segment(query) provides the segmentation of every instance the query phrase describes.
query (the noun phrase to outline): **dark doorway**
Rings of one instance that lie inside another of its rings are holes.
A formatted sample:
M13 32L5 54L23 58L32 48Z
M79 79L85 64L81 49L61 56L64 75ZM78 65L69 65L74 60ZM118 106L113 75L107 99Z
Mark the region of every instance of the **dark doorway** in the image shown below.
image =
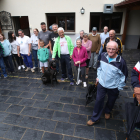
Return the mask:
M138 47L136 48L140 49L140 37L139 40Z
M24 34L30 37L30 33L29 24L28 16L20 16L22 17L17 16L16 17L12 17L13 19L14 27L16 36L18 36L18 29L22 29L24 32Z

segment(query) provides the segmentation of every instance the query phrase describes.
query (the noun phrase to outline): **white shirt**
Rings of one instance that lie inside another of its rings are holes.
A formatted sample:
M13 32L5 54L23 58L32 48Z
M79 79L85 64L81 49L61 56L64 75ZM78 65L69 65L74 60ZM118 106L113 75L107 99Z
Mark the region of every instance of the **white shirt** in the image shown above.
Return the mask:
M17 54L17 40L16 42L17 38L16 37L16 41L15 39L11 44L12 50L12 54Z
M20 53L23 54L28 54L29 52L29 44L31 44L31 41L29 37L24 35L24 37L23 38L19 37L17 39L17 46L21 47L20 48Z
M37 37L34 33L31 37L32 49L37 50L38 50L38 35Z
M107 31L106 35L104 32L100 34L101 44L102 45L105 41L105 39L109 37L109 33Z
M61 50L61 54L69 54L69 52L67 42L65 38L65 37L61 38L60 39L60 44Z

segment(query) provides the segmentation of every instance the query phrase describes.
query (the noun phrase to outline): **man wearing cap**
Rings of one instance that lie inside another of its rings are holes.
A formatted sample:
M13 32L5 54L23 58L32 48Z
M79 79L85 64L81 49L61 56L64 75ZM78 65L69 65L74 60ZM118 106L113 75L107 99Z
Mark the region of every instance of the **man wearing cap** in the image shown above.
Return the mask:
M89 67L89 68L93 67L95 71L97 69L96 66L97 68L97 63L98 55L101 45L101 41L100 36L101 35L97 34L97 27L93 27L92 30L92 34L89 35L89 40L93 41L92 42L91 55L91 57Z

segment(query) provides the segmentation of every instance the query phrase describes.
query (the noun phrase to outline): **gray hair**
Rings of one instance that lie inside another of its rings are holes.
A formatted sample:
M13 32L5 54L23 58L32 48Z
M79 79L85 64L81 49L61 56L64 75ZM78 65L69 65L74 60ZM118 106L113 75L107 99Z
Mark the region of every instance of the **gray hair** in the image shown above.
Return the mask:
M53 27L53 26L57 26L58 28L58 24L54 23L53 25L52 23L52 29Z
M19 29L18 32L21 31L23 33L25 32L21 29Z
M58 34L60 30L61 32L61 29L64 33L64 29L61 27L59 27L57 31L58 31Z
M117 50L118 49L118 45L115 41L111 41L107 43L106 47L111 43L115 43L116 45Z
M103 27L108 29L108 27L106 26Z
M76 41L76 42L79 41L82 43L82 41L79 37Z
M85 33L84 30L82 30L78 33L82 32Z
M88 34L86 33L84 33L83 37L88 37Z
M115 34L116 34L115 30L111 30L108 32L113 31L114 33Z

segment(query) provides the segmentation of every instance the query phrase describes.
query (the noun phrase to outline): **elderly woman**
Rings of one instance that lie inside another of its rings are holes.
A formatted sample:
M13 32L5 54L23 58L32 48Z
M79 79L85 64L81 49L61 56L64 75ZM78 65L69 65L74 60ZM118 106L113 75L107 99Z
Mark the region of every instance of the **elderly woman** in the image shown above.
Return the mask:
M77 81L76 85L77 84L78 85L82 82L83 82L83 87L87 87L86 81L85 78L85 66L87 65L86 62L87 58L88 60L88 56L86 48L82 46L82 42L81 39L77 39L76 43L77 45L77 47L75 47L73 53L72 57L74 62L74 64L76 67L77 70L80 64L81 73L80 71L80 78L82 78L82 81L81 80Z
M89 66L90 59L91 55L91 51L92 43L89 39L88 41L88 34L86 33L83 35L82 46L86 48L88 56L88 59L86 61L87 66L86 67L86 80L88 78Z
M62 73L62 77L61 80L64 81L67 77L66 69L67 67L68 73L68 77L70 81L70 85L74 85L73 75L72 73L71 60L73 52L74 47L71 39L69 36L64 35L64 29L61 27L59 27L58 30L59 37L57 39L56 37L55 43L53 49L52 60L54 60L56 56L56 53L58 53L58 57L60 58Z
M0 33L0 41L4 49L4 57L3 57L6 67L7 68L9 73L14 73L14 69L13 65L11 52L12 50L10 42L6 39L5 40L4 34Z

